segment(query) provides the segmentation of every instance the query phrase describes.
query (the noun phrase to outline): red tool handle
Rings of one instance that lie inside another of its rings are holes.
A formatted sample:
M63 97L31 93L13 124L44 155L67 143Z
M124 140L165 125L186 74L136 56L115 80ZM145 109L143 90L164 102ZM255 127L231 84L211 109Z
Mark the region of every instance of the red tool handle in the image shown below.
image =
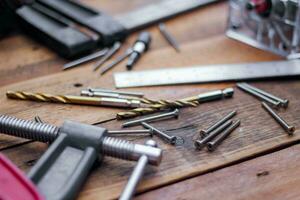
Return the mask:
M36 188L32 182L28 179L24 173L20 171L17 167L2 154L0 152L0 200L44 200L44 199L38 192Z

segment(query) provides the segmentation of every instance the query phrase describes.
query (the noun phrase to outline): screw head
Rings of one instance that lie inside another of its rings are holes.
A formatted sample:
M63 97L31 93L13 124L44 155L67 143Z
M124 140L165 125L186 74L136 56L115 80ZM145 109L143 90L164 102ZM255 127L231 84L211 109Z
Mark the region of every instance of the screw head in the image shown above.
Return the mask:
M145 145L153 147L157 147L158 146L156 141L152 140L147 140L145 143Z

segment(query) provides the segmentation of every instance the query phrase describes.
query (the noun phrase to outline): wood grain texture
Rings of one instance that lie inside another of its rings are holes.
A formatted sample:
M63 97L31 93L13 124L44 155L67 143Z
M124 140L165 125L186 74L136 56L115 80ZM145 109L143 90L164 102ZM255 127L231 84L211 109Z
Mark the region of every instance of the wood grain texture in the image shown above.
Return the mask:
M299 198L300 194L299 188L300 180L300 145L296 145L287 149L261 157L233 166L216 171L215 172L200 176L150 192L140 195L136 200L170 199L179 200L187 199L192 200L206 199L215 200L241 200L239 199L248 200L258 199L271 200L294 200Z

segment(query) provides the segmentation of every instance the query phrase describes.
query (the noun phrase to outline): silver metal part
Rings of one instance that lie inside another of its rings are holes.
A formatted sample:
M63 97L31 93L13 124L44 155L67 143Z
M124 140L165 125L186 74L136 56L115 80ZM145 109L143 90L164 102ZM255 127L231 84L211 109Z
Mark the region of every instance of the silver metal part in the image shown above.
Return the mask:
M218 145L230 134L240 125L240 120L239 120L235 122L222 133L215 138L214 140L207 143L207 148L210 152L211 151L215 150Z
M289 135L293 135L293 134L295 131L295 127L290 125L284 120L276 113L274 112L270 106L263 102L262 103L262 107L276 120Z
M201 102L205 102L215 100L226 98L228 98L232 97L234 93L234 89L232 88L227 88L223 90L219 90L203 93L199 95L198 96L198 100L201 104Z
M152 126L145 122L141 122L141 125L145 128L149 129L153 131L153 135L154 134L170 144L175 145L177 140L177 137L175 136L171 136L156 128Z
M221 125L213 131L207 136L200 140L196 140L194 143L195 147L199 150L203 148L203 147L207 145L206 144L218 135L225 129L231 125L232 124L232 120L228 120L230 121L227 121Z
M277 108L279 107L281 103L279 101L275 101L260 93L255 91L256 90L253 90L246 86L242 84L239 83L238 82L237 87L250 94L270 104L274 107Z
M140 130L109 130L108 132L109 136L120 136L137 135L146 135L153 136L153 130L149 129L144 129Z
M200 83L230 81L261 79L265 79L279 77L293 77L300 76L300 60L290 60L288 61L258 62L256 63L232 64L222 65L200 66L177 68L169 68L153 70L129 72L125 72L115 73L114 76L115 84L117 88L139 87L146 86L171 85L177 84Z
M94 92L99 92L112 93L122 95L132 96L139 97L143 97L144 95L143 93L139 92L135 92L123 91L113 90L98 88L88 88L89 91Z
M120 200L131 200L135 192L137 186L141 179L142 179L146 165L148 164L148 160L149 158L145 155L141 155L128 181L126 186L123 191L119 199ZM145 144L146 146L157 147L157 146L156 142L152 140L148 140Z
M128 122L123 123L122 127L128 127L132 126L139 125L143 122L149 122L160 119L164 119L173 117L177 118L179 114L179 110L177 109L174 110L174 111L157 115L152 116L139 119L130 121Z
M106 48L104 49L99 51L92 54L78 59L70 62L66 64L63 66L63 70L65 70L73 68L79 65L84 63L95 59L105 55L107 53L108 49Z
M163 23L159 23L158 27L159 27L160 32L166 40L176 51L176 52L180 52L179 46L176 40L175 39L169 32L166 28L165 24Z
M280 103L280 105L285 108L287 108L289 103L289 100L280 98L269 93L260 89L250 85L246 83L240 83L247 87L267 97L275 101L281 102Z
M135 100L139 100L139 98L138 97L130 96L121 95L116 93L101 92L95 91L94 92L88 89L85 89L81 91L81 96L98 97L107 97L120 99Z
M56 127L56 126L44 123L39 123L29 120L25 120L5 115L0 115L0 133L23 138L34 140L42 142L52 142L58 137L60 128ZM162 157L162 151L161 149L133 143L115 138L108 137L104 137L102 144L100 148L102 154L109 156L122 159L136 161L143 155L147 156L150 164L155 165L159 165L161 161Z
M138 100L121 99L115 98L102 97L101 100L101 105L108 106L124 107L128 107L135 108L140 107L141 102Z
M97 62L96 63L94 66L93 70L95 71L99 68L109 59L120 49L122 44L119 42L115 42L114 44L102 58Z
M237 111L235 110L231 112L221 119L211 126L206 130L200 130L200 136L203 138L209 135L210 133L221 125L223 124L230 119L234 117L237 113Z

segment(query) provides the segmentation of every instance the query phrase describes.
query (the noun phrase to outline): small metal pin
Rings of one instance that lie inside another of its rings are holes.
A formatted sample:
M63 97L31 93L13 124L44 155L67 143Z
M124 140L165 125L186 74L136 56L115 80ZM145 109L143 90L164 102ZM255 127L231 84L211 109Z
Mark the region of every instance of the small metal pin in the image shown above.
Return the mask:
M108 132L109 136L127 136L131 135L130 136L142 135L151 136L152 138L153 134L153 130L151 129L143 129L141 130L109 130Z
M226 122L221 125L213 131L207 136L201 140L196 140L194 143L194 144L196 148L196 149L200 150L201 149L210 141L215 137L218 135L225 129L232 124L232 120L230 120Z
M269 93L260 89L250 85L251 84L244 83L240 83L247 87L267 97L275 101L281 102L280 103L280 105L285 108L287 108L289 103L289 100L280 98Z
M209 133L210 133L224 123L235 116L237 113L237 111L235 110L231 112L224 117L220 120L214 124L206 130L200 130L200 134L201 138L203 138L209 135Z
M239 120L235 122L222 133L215 138L214 140L207 143L207 149L210 151L214 151L219 144L228 136L240 125L240 120Z
M237 87L250 94L270 104L274 107L277 108L280 106L280 102L279 101L275 101L265 96L260 93L253 90L242 84L239 83L238 82Z
M169 32L166 28L165 24L163 23L159 23L158 28L159 26L159 30L160 32L169 44L178 52L180 52L179 46L176 40L175 39Z
M106 47L105 49L101 50L89 55L78 59L70 62L66 64L63 66L63 70L65 70L73 68L79 65L84 63L95 59L99 57L103 56L107 53L108 49Z
M153 135L154 134L161 138L167 142L173 145L175 145L177 141L177 137L175 136L171 136L156 128L152 126L145 122L141 122L142 126L145 128L149 129L153 131Z
M273 111L271 107L264 102L262 102L262 107L276 120L289 135L293 135L293 134L295 131L295 127L290 125L284 120L276 113Z
M130 54L134 51L131 48L129 49L125 52L126 53L120 56L110 63L102 68L100 72L100 75L102 75L109 71L111 69L115 66L120 63L125 59L130 56Z
M142 123L143 122L148 122L160 119L168 118L173 117L177 118L179 114L179 110L177 109L175 109L175 110L171 112L165 113L158 115L147 117L140 119L127 122L125 122L122 126L122 127L126 127L138 125Z
M114 47L111 47L105 55L97 62L96 63L93 69L93 71L95 71L99 68L109 59L121 48L121 43L119 42L115 42L113 46Z
M93 88L89 87L88 90L92 92L97 92L112 93L122 95L132 96L139 97L143 97L144 95L144 94L140 92L136 92L122 91L114 90L99 88Z

